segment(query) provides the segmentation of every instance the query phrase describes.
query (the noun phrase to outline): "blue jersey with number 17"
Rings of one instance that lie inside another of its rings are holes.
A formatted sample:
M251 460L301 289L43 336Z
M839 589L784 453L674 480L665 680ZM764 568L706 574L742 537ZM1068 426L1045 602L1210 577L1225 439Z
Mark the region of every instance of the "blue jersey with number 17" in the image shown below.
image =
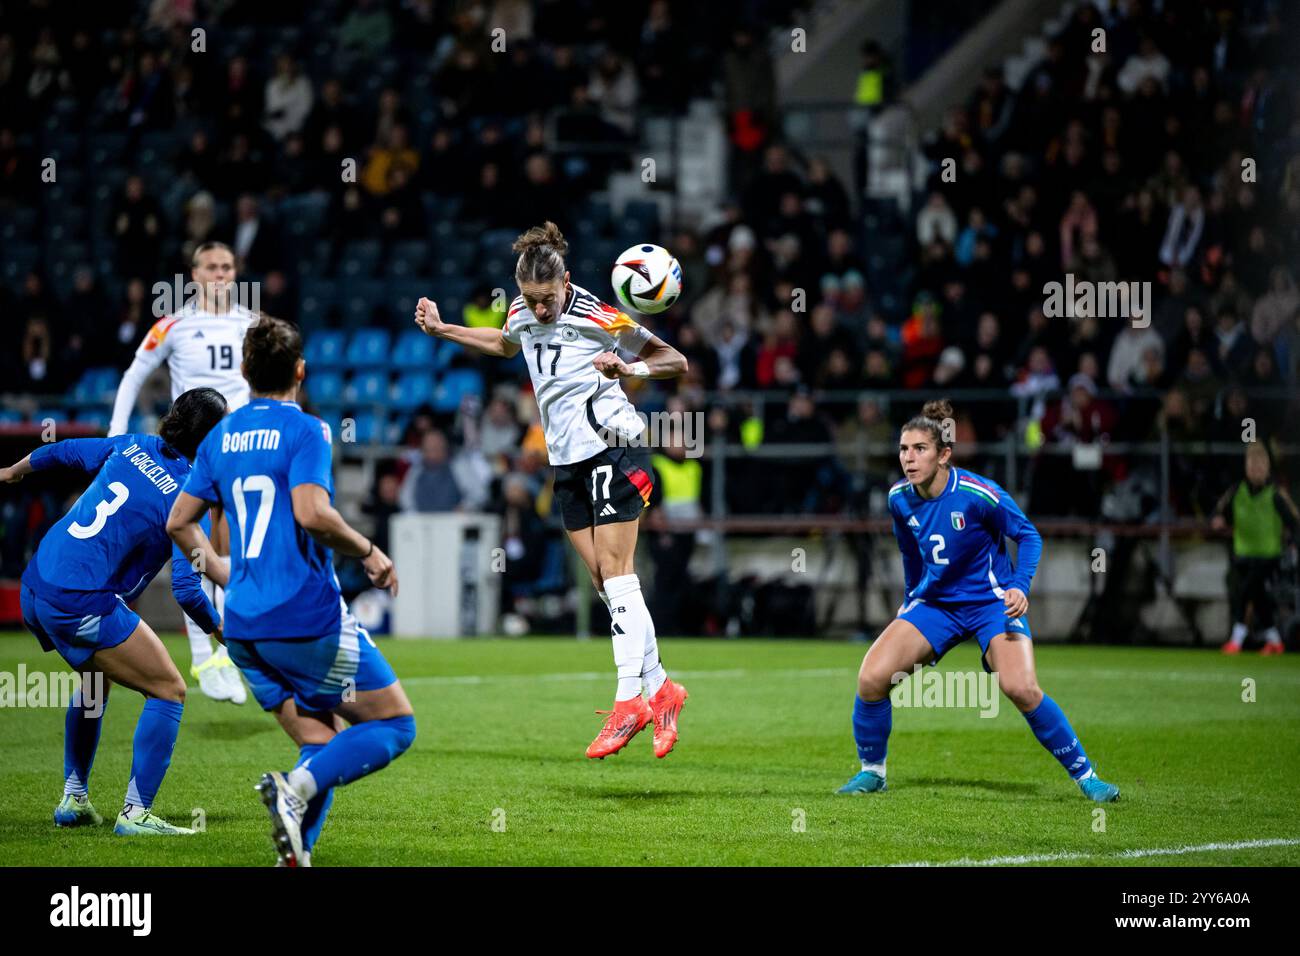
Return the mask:
M955 603L1001 601L1006 589L1016 588L1027 595L1041 552L1041 536L1008 493L989 479L953 466L944 490L933 499L922 498L907 480L896 483L889 492L888 503L903 560L906 598L931 603ZM1018 542L1018 561L1013 564L1007 548L1008 539Z
M184 490L191 495L223 506L230 528L231 572L225 599L225 635L240 640L316 638L339 633L343 604L330 550L316 542L295 520L290 490L302 484L321 485L333 500L330 429L324 422L303 412L297 403L258 398L228 415L203 441Z

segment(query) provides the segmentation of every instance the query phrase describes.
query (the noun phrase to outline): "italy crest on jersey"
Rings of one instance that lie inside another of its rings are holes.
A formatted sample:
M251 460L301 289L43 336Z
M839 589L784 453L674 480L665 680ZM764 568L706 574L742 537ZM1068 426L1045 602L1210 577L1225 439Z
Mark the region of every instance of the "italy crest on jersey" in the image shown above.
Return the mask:
M954 530L962 530L966 525L966 520L963 512L955 511L950 514L952 526Z

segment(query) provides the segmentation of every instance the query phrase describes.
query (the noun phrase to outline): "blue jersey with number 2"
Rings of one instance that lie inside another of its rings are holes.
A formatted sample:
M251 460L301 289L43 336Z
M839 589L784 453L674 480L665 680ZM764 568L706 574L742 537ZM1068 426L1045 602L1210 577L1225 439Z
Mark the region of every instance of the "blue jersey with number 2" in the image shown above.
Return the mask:
M929 603L1000 602L1006 589L1015 588L1027 594L1043 547L1039 533L1007 492L989 479L952 466L944 491L932 499L922 498L905 479L890 489L888 503L903 560L907 602L918 599ZM1013 564L1007 549L1007 540L1018 542L1017 562Z

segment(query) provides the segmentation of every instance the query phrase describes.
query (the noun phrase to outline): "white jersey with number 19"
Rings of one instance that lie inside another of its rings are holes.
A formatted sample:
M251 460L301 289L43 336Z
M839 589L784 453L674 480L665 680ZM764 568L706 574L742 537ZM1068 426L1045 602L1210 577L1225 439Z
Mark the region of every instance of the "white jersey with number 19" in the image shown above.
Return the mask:
M202 309L193 301L172 315L166 316L154 324L137 350L133 362L124 375L115 401L109 432L110 437L125 433L141 388L150 374L166 361L170 375L172 399L193 388L210 387L221 393L232 412L249 401L249 387L241 372L243 342L246 330L258 320L258 314L241 305L233 305L228 312L214 313Z
M540 322L520 295L512 303L502 332L507 340L522 347L539 408L551 465L571 465L589 459L608 447L601 429L630 439L641 434L645 427L617 379L606 378L591 363L602 352L620 350L636 357L653 334L616 308L604 303L587 291L573 284L562 312L552 322Z

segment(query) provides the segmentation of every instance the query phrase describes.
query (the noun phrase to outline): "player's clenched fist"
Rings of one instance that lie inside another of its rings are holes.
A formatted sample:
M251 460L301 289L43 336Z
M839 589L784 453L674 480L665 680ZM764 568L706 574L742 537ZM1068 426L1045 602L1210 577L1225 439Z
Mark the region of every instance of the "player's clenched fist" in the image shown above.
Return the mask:
M372 584L378 588L390 588L392 593L395 597L398 592L398 580L393 561L375 545L371 551L362 561L363 568Z
M421 297L416 307L415 316L415 322L422 331L429 335L438 335L444 324L441 319L436 304L426 297Z
M612 352L604 352L597 356L592 363L595 368L608 378L613 379L631 375L632 371L628 365Z

